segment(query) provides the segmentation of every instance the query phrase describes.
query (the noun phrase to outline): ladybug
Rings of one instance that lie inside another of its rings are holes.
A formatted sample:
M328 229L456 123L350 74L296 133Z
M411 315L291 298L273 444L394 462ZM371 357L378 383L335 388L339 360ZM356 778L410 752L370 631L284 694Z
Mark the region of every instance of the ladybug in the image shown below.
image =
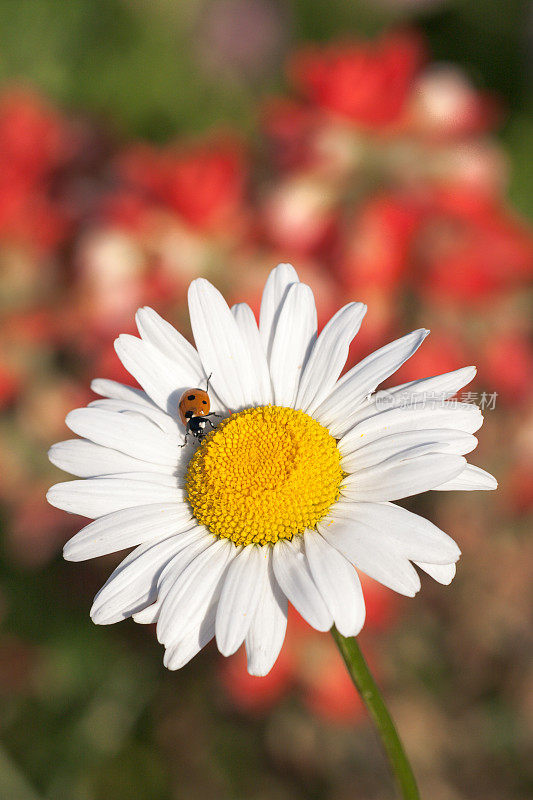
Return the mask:
M181 396L178 407L182 423L186 426L185 441L182 447L186 445L188 435L191 434L199 441L207 435L206 425L209 425L212 431L215 427L208 417L213 416L221 416L210 411L210 399L208 394L209 382L211 375L209 375L205 391L199 387L186 389Z

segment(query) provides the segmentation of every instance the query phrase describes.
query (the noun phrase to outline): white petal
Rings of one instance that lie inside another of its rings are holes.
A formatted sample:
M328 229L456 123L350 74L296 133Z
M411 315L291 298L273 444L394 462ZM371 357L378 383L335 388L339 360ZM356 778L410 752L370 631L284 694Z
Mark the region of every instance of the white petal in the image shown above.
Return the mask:
M333 547L316 531L306 531L304 535L305 550L310 569L316 584L330 611L337 628L343 636L354 636L358 634L363 626L365 617L365 607L360 580L355 569L338 550Z
M432 453L447 453L446 443L426 441L425 442L406 447L400 445L395 447L391 444L386 448L383 455L378 455L379 449L378 445L381 445L383 438L351 454L342 461L344 466L351 465L350 468L344 471L354 474L368 467L372 467L387 463L393 460L408 460L416 458L420 456ZM358 460L358 456L362 451L363 457ZM392 436L388 439L393 439L397 437ZM365 451L370 450L370 455ZM453 447L450 452L454 453Z
M327 542L338 550L357 568L375 580L401 594L413 597L420 588L420 579L410 562L387 538L379 539L374 529L350 519L331 516L318 523L318 529Z
M137 623L142 624L154 624L158 620L160 609L160 605L157 600L153 603L147 605L132 615L133 620Z
M116 473L147 471L174 475L176 471L175 465L166 466L139 460L116 450L100 445L84 439L73 439L53 444L48 453L49 460L57 467L79 477L92 477L110 475Z
M174 488L183 488L182 475L173 473L153 472L149 471L143 472L135 472L129 471L122 473L114 473L110 475L100 477L108 477L117 480L138 481L155 485L162 487ZM145 462L141 462L143 467Z
M174 417L178 417L178 404L182 394L188 388L197 386L205 379L203 375L190 369L188 364L179 365L165 356L154 346L149 342L127 334L121 334L115 342L115 349L121 361L125 367L135 378L154 402L164 411Z
M94 379L91 383L91 388L93 392L107 398L119 400L131 401L152 408L156 407L154 403L142 389L122 384L113 380L105 379Z
M185 568L216 541L214 535L202 526L197 526L193 530L195 534L189 543L190 532L188 531L176 537L179 543L185 540L186 546L176 548L176 552L174 556L165 566L157 578L157 589L155 598L151 605L147 605L141 610L133 615L136 622L145 624L156 622L159 618L161 609L168 594ZM187 631L186 624L189 620L181 620L184 635Z
M376 465L352 474L346 478L341 486L341 494L351 499L362 501L392 501L427 491L455 477L464 469L465 459L461 456L442 454L434 454L422 455L416 458L410 458L400 454Z
M201 531L192 530L186 534L171 537L160 542L141 545L128 555L114 571L96 596L91 611L91 617L96 624L112 624L128 617L154 600L157 593L157 579L167 563L172 559L180 548L202 535Z
M366 419L361 421L347 432L339 441L339 447L343 455L352 452L383 437L420 430L437 429L448 429L472 434L479 429L483 421L480 410L473 404L447 402L437 407L430 403L422 403L407 407L402 407L376 413Z
M105 516L91 523L80 531L65 544L63 554L66 560L79 561L100 556L151 541L162 539L189 529L195 524L191 511L186 503L165 503L124 509Z
M311 414L330 393L339 377L348 357L349 347L353 339L358 332L367 309L366 305L362 303L352 302L340 309L329 321L314 344L312 351L301 378L295 406Z
M179 669L191 660L215 635L215 625L216 615L220 593L221 581L219 581L212 594L206 593L202 601L195 609L194 613L183 620L179 628L178 639L174 640L166 647L164 661L164 665L171 670Z
M341 501L334 506L332 516L345 516L369 528L374 529L374 537L383 542L388 542L410 560L441 564L449 564L456 561L460 556L460 550L453 539L428 520L399 506L390 503L352 502Z
M70 412L66 418L66 423L72 431L99 444L118 450L142 461L171 466L177 466L179 450L183 440L177 433L163 432L154 423L135 414L121 413L95 408L81 408Z
M157 639L168 647L179 641L197 619L202 619L214 594L221 589L224 575L229 562L239 551L228 539L216 539L213 543L190 563L185 568L174 582L163 602L157 625Z
M496 489L498 485L497 481L491 474L484 470L468 463L460 474L454 477L433 488L440 491L465 490L492 490Z
M464 432L447 429L423 429L412 431L406 431L379 438L343 456L342 461L342 468L347 473L375 465L384 460L415 447L425 446L424 452L442 452L463 455L473 450L477 445L477 439L473 436Z
M257 384L259 388L259 394L256 399L256 405L267 405L272 402L273 398L269 371L266 356L261 341L257 324L252 310L246 303L241 303L233 306L231 310L244 341L249 351L251 362L256 374Z
M476 371L476 367L466 367L454 371L428 378L416 380L383 390L378 391L365 401L351 419L354 426L363 420L373 416L381 411L397 407L409 408L413 403L421 402L435 408L442 405L442 401L451 397L474 378Z
M196 345L206 374L211 376L210 380L217 394L228 407L234 411L251 406L260 394L260 389L247 347L230 310L220 292L205 279L196 279L191 283L188 294L191 323Z
M269 362L276 328L280 311L284 301L289 287L294 283L300 282L298 276L291 264L281 263L271 272L266 282L261 301L259 329L264 351Z
M279 406L293 407L296 399L301 375L316 338L317 328L317 315L313 293L309 286L301 283L295 283L290 286L280 311L272 344L270 360L270 370L275 402Z
M455 576L456 572L456 563L445 565L430 564L421 562L413 562L435 580L444 585L449 585Z
M366 358L347 373L337 382L330 395L316 410L314 416L337 438L343 435L353 424L357 408L379 384L398 369L409 358L414 354L428 333L426 329L420 329L383 347Z
M310 570L303 548L302 536L295 536L291 542L279 540L273 548L273 566L276 579L290 601L301 615L311 626L320 631L326 631L330 629L333 623L333 619L316 585Z
M419 379L402 384L383 391L382 393L394 397L396 402L418 399L428 400L435 399L445 400L453 396L462 388L473 380L477 371L473 365L456 370L427 378Z
M173 670L181 669L185 665L204 648L215 635L215 621L217 604L215 602L209 606L203 619L177 643L166 649L163 662L166 668Z
M216 618L216 636L218 648L223 655L228 656L235 652L243 642L260 598L268 567L268 547L252 545L244 547L231 564L226 575L219 602Z
M169 503L183 501L183 491L177 488L172 488L142 481L107 478L91 478L61 483L52 486L47 493L47 499L50 504L66 511L93 519L126 508L159 503Z
M126 400L116 399L99 399L89 403L88 407L114 412L118 412L138 417L142 420L147 419L153 422L162 430L175 434L179 431L177 419L164 412L153 404L148 405Z
M137 326L142 339L150 343L169 359L187 370L191 375L195 375L199 381L204 381L204 375L200 358L194 347L169 323L165 320L150 307L144 307L137 310L136 319Z
M284 641L287 624L287 599L274 575L272 564L272 548L268 547L268 568L267 577L263 584L262 593L245 640L248 660L248 673L257 676L264 676L270 671L278 656Z

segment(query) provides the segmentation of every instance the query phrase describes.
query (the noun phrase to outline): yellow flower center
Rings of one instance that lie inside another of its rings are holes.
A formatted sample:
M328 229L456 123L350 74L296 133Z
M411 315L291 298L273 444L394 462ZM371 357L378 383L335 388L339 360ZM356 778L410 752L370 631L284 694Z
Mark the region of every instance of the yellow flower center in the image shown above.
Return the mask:
M263 406L242 411L221 422L215 431L203 440L189 463L186 482L188 498L196 519L217 536L230 539L237 545L274 543L280 539L289 539L315 526L339 496L339 488L343 475L337 443L328 430L302 411L276 406Z

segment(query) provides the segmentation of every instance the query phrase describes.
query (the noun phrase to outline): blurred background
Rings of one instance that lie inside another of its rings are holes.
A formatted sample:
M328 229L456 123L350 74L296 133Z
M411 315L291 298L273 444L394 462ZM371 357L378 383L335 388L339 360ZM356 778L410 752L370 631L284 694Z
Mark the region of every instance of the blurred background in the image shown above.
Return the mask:
M375 800L394 796L386 763L329 636L312 632L294 613L280 661L266 679L247 677L242 654L223 660L211 646L179 673L167 672L153 631L128 621L108 628L96 628L87 616L93 596L120 557L73 565L61 561L61 545L85 522L45 505L45 488L66 477L46 461L50 443L71 437L63 422L67 411L91 401L90 378L128 379L114 354L113 341L119 332L133 332L134 310L147 303L189 334L185 295L192 277L207 276L233 301L246 300L257 310L265 274L280 261L291 261L317 294L321 322L352 298L368 302L369 314L350 354L350 362L418 326L428 326L433 334L394 382L478 364L478 377L461 398L484 407L486 420L473 461L495 473L502 487L496 494L431 493L411 505L452 534L464 552L455 582L446 588L424 578L420 596L409 602L367 580L368 623L360 639L399 727L425 797L434 800L521 800L533 796L532 542L529 517L533 504L533 369L532 324L533 228L532 3L516 0L71 0L0 0L0 528L0 799L10 800L187 800L194 797L258 800Z

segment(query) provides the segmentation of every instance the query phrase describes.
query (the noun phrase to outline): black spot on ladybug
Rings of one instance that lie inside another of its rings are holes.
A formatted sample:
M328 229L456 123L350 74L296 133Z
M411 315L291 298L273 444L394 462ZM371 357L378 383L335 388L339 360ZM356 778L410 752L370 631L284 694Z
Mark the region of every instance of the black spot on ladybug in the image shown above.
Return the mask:
M195 399L195 395L193 394L189 395L188 395L187 399L190 401L194 400Z
M202 401L203 404L207 404L207 401L205 400Z
M194 414L192 410L188 410L187 412L186 410L185 416L187 419L191 419L192 418Z

